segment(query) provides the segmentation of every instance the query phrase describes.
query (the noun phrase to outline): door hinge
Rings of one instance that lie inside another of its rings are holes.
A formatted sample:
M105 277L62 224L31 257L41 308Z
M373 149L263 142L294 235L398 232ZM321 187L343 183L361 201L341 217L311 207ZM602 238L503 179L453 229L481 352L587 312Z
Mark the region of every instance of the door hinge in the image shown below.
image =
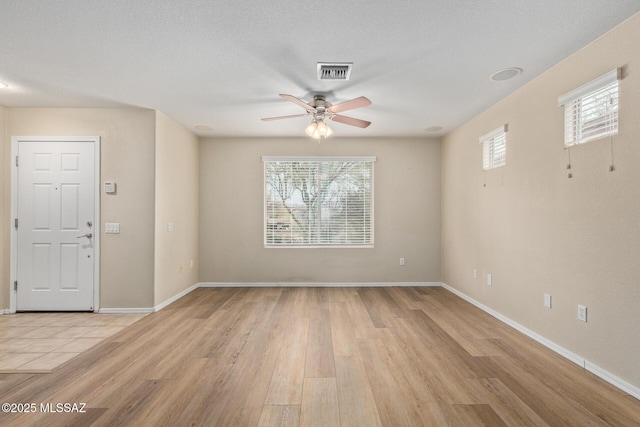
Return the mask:
M17 291L18 283L17 279L15 282L14 280L14 291Z
M14 221L14 226L17 230L18 228L18 218L15 218Z
M16 156L15 163L17 168L19 165L19 156Z

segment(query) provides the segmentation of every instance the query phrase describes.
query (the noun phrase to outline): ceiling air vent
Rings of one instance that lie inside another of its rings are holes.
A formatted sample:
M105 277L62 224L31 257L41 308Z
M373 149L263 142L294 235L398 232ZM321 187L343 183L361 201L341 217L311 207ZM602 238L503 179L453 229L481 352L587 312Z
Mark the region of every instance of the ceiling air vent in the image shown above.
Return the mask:
M318 63L317 68L318 80L341 81L345 80L349 80L350 75L353 63Z

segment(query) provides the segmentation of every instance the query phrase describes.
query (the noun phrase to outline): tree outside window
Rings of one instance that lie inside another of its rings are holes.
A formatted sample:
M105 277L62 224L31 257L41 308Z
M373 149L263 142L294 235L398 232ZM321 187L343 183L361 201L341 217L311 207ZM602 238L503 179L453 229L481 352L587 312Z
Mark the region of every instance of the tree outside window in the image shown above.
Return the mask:
M373 162L358 160L312 160L298 159L296 160L269 160L264 162L265 174L265 246L373 246L372 200Z

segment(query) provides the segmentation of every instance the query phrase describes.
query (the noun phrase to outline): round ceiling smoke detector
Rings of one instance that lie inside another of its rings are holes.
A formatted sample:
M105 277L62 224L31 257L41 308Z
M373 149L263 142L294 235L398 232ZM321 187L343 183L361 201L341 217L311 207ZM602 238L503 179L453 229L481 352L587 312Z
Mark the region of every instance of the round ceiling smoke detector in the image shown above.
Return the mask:
M515 67L503 69L498 71L491 75L490 79L493 81L503 81L511 79L522 73L523 69Z

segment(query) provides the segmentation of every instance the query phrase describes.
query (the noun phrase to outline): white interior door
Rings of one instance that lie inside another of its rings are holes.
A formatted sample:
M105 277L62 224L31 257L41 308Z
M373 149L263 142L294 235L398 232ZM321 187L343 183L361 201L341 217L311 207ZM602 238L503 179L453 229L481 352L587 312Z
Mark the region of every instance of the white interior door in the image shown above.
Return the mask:
M100 231L96 224L95 183L96 179L95 164L96 144L90 142L44 141L18 141L17 180L17 211L16 310L21 311L91 311L94 307L94 278L96 233Z

